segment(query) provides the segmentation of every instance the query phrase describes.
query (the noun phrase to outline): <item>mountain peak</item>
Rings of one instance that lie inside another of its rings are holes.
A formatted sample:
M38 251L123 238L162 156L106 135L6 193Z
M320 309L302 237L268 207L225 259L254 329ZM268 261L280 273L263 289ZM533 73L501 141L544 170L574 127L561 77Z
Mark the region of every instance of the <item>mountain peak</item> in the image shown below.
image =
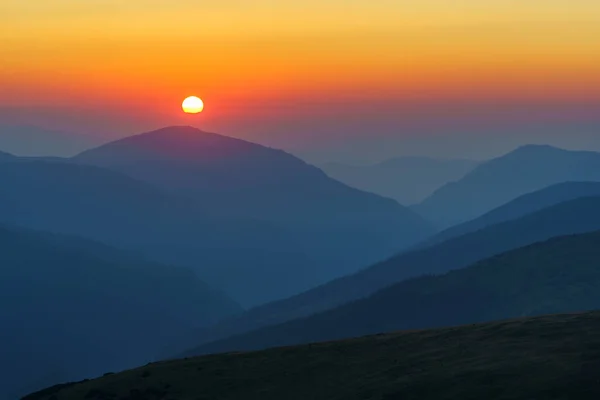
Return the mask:
M549 145L543 144L527 144L517 148L509 153L531 153L552 152L567 152L568 150Z
M152 131L127 137L84 152L74 158L86 162L94 162L98 159L105 159L108 155L115 160L120 160L128 163L142 161L176 160L186 162L204 162L258 153L262 155L264 151L274 151L263 146L238 139L204 131L191 126L171 126Z

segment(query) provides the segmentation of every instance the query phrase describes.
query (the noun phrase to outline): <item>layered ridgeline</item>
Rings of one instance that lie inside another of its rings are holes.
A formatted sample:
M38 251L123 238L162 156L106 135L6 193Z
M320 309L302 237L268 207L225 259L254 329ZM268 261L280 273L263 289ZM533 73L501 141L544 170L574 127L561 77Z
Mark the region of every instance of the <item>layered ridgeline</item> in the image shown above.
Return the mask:
M34 228L79 235L138 250L157 260L191 267L206 281L224 290L246 305L253 305L292 295L386 257L431 232L428 224L415 214L393 201L353 189L329 178L319 170L285 153L242 141L183 127L174 127L125 139L82 154L71 160L18 159L0 164L0 200L7 204L0 209L0 220Z
M343 341L276 349L258 352L220 355L151 364L137 369L77 384L52 387L28 396L22 400L140 399L269 400L360 400L417 400L498 399L525 400L546 398L592 400L600 397L597 373L600 362L600 313L593 313L549 316L435 330L387 334Z
M226 296L203 283L190 270L148 262L132 254L100 244L73 237L37 232L1 226L0 234L0 399L12 400L26 393L60 381L86 378L111 370L119 370L155 359L161 350L179 337L224 318L241 312L240 306Z
M554 184L570 181L600 181L600 153L581 151L568 151L549 146L527 145L500 157L481 164L463 178L455 182L447 184L439 189L427 199L412 208L436 224L441 229L475 218L520 196Z
M439 159L424 157L398 157L374 164L366 165L353 165L337 163L330 163L324 164L320 167L331 177L356 188L395 199L401 204L414 204L422 201L443 185L460 179L477 166L477 161L457 159Z
M271 223L237 218L214 218L192 201L172 195L149 184L109 170L64 162L19 160L0 164L0 221L30 228L83 236L121 247L135 250L160 261L190 266L205 280L248 302L284 295L309 285L317 278L310 266L310 262L289 232Z
M261 349L269 347L347 338L396 330L430 328L489 321L515 317L598 309L600 305L600 232L561 237L508 252L479 262L469 267L438 276L427 276L406 281L384 289L369 297L323 313L258 330L206 345L190 351L190 355L237 350Z
M262 301L266 301L271 282L284 282L284 286L280 286L278 297L291 294L292 290L284 291L285 283L295 286L296 291L354 271L359 268L386 257L432 233L432 229L421 217L394 201L351 188L328 177L320 170L284 152L244 141L202 131L189 127L172 127L123 139L83 153L73 159L76 163L97 166L124 174L134 179L151 184L173 195L186 197L207 214L217 218L236 219L254 219L274 223L290 234L281 233L282 238L290 237L295 249L304 256L278 257L276 264L269 261L281 248L277 242L260 248L259 254L282 279L272 279L269 273L257 273L260 262L244 262L244 258L228 263L240 265L245 271L230 292L244 291L250 284L248 280L265 281L253 295L263 296ZM165 253L166 260L198 264L194 256L187 259L180 254ZM285 279L287 270L307 271L311 278L290 275ZM229 272L225 277L236 281L236 274ZM250 304L252 295L244 298ZM254 240L249 233L247 241ZM238 244L233 238L229 243Z
M454 269L463 268L483 259L514 249L557 236L595 231L600 229L600 196L577 199L546 208L521 218L488 227L484 229L457 237L436 245L404 253L359 272L333 281L293 297L252 309L237 317L225 321L198 333L186 343L198 345L297 318L305 317L369 296L386 287L410 278L426 274L442 274Z
M536 211L578 198L600 196L600 182L563 182L522 196L475 219L447 229L426 240L417 246L421 248L444 242L449 239L463 235L471 232L475 232L486 227L500 223L520 218Z

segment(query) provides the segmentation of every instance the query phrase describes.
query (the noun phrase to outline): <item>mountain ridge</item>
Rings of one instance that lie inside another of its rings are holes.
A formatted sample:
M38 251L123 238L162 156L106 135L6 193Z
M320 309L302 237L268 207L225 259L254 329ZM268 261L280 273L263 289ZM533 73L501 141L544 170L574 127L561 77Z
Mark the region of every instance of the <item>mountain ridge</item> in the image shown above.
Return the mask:
M504 155L480 164L463 178L455 182L449 183L436 190L432 195L419 204L410 208L429 220L437 224L438 228L443 229L478 217L520 196L554 184L569 181L600 181L600 153L585 151L571 151L545 145L526 145L518 148Z

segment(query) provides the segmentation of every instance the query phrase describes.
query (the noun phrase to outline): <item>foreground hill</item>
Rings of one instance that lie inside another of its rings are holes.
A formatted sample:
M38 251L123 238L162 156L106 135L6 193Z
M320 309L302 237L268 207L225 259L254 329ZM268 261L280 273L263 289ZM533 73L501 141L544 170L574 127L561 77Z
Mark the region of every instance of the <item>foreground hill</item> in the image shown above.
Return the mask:
M454 269L460 269L486 258L556 236L595 231L600 229L600 197L577 199L547 208L519 219L499 224L449 240L437 245L400 254L386 261L374 265L355 274L338 279L290 298L255 308L200 332L187 343L192 346L224 338L263 327L302 317L337 307L349 302L364 298L386 287L410 278L426 274L442 274Z
M600 395L597 373L600 363L600 313L592 313L548 316L434 330L393 333L342 341L275 349L260 352L219 355L150 364L144 367L82 383L55 387L27 396L23 400L143 399L148 400L168 399L187 400L259 400L382 400L404 399L409 400L501 399L506 400L555 399L597 399Z
M400 283L382 290L369 297L317 315L262 329L206 345L189 353L196 354L255 349L345 338L396 330L430 328L483 322L507 318L600 309L600 232L586 234L561 237L515 250L478 262L470 267L450 272L444 275L417 278Z
M478 161L455 159L437 159L425 157L398 157L379 163L371 165L351 165L335 163L323 164L322 168L329 176L353 187L397 200L401 204L414 204L422 201L444 184L458 180L478 165Z
M538 191L524 195L475 219L450 228L439 233L419 244L418 247L425 247L440 243L452 238L456 237L507 221L517 219L545 208L578 198L600 196L600 182L566 182L553 185Z
M569 151L548 146L528 145L500 157L481 164L461 180L445 185L421 203L413 207L415 211L437 224L438 228L446 228L475 218L520 196L558 183L570 181L600 181L600 153L584 151Z
M123 369L155 358L160 350L178 337L242 311L236 303L197 279L193 273L185 269L148 262L132 254L100 244L77 238L36 232L13 228L0 227L0 355L0 399L14 399L19 395L51 383L58 379L78 379L110 369Z

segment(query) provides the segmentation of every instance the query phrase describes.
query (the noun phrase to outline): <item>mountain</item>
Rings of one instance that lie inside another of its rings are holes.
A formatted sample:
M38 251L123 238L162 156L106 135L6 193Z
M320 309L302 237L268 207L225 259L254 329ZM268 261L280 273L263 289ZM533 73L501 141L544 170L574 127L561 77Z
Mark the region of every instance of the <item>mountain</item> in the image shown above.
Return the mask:
M11 154L4 152L0 151L0 161L9 160L15 158L13 157L16 157Z
M149 262L131 253L79 238L0 226L0 355L0 399L15 399L18 395L43 387L56 381L77 379L111 370L121 370L154 359L165 346L182 335L241 311L241 306L196 278L192 272L186 269Z
M391 200L351 188L328 177L320 170L287 153L241 140L206 132L190 127L170 127L159 130L119 140L85 152L73 158L78 162L113 169L144 181L193 197L213 212L250 216L262 219L321 225L333 220L348 221L342 224L378 221L384 230L396 223L397 239L407 241L401 234L422 236L430 232L418 216Z
M476 262L514 249L557 236L600 230L600 197L592 197L572 200L537 212L518 219L491 226L476 232L470 233L427 248L419 249L403 253L351 275L337 279L295 296L248 310L244 313L199 332L181 344L187 344L191 347L295 319L305 317L337 307L350 302L365 298L384 288L405 280L426 274L441 274L453 270L467 267Z
M82 153L73 159L74 163L102 167L150 184L173 195L188 198L200 209L216 218L241 219L255 219L276 225L294 234L297 251L310 261L303 264L314 277L300 281L291 276L286 277L282 266L299 263L297 257L291 256L277 261L283 281L303 290L357 270L387 257L431 235L434 230L421 217L392 200L351 188L330 178L320 170L282 151L188 127L171 127L119 140ZM279 251L279 246L275 243L261 248L264 259L270 258L267 254ZM258 272L253 279L273 279ZM279 298L292 295L281 290Z
M584 197L591 197L600 196L600 182L564 182L543 189L535 192L526 194L500 207L489 212L478 218L450 228L441 232L426 240L417 247L421 248L436 244L441 243L451 238L460 236L468 233L477 231L486 227L507 221L517 219L531 213L571 200Z
M352 165L336 163L328 163L320 166L329 176L355 188L374 193L397 200L401 204L414 204L422 201L440 187L449 182L455 181L460 179L477 166L477 161L457 159L438 159L426 157L397 157L380 163L369 165Z
M191 267L202 279L223 290L245 304L255 304L302 291L319 281L320 275L316 268L328 261L311 258L316 252L307 254L294 233L272 223L240 218L214 217L190 200L176 196L149 184L112 171L90 166L73 164L67 161L45 161L17 159L17 161L0 163L0 221L29 228L81 236L137 251L151 259Z
M14 154L21 156L45 156L49 155L58 156L72 156L92 146L98 145L98 140L90 136L55 130L42 128L34 126L0 124L0 148L4 149Z
M258 330L205 345L189 353L196 354L255 349L337 339L397 330L430 328L483 322L508 318L599 309L600 303L600 231L592 233L560 237L521 248L481 261L467 268L456 270L440 276L426 276L406 281L386 288L369 297L323 313Z
M393 333L341 341L276 349L258 352L210 356L150 364L137 369L84 382L56 386L22 398L26 400L135 399L154 399L255 400L330 400L392 400L397 399L418 400L485 399L495 400L564 399L592 400L600 396L596 373L600 362L600 338L596 333L600 328L600 313L556 315L442 329Z
M446 228L475 218L520 196L558 183L572 181L600 181L600 153L584 151L569 151L548 146L528 145L517 149L503 156L481 164L459 181L444 185L429 197L412 209L437 224L438 228Z

